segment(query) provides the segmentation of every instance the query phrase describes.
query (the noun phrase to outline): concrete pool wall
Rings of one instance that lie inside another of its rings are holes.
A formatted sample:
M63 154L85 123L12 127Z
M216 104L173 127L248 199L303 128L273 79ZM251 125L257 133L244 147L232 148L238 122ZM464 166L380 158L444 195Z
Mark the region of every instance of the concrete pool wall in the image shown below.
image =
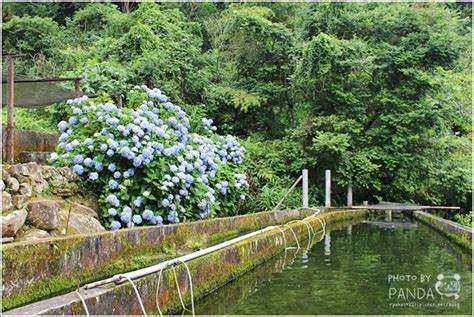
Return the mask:
M219 218L171 225L135 228L89 235L76 235L38 240L33 242L16 242L2 246L2 312L29 303L70 291L80 285L116 274L141 268L208 246L224 241L250 231L254 231L270 225L282 224L292 220L304 218L315 211L307 209L297 209L284 211L266 212L223 218Z
M461 247L468 250L472 250L472 228L464 226L458 223L435 216L426 212L420 211L413 211L413 217L419 220L440 232L449 239L456 244Z
M295 238L289 229L284 232L285 240L280 230L274 229L219 250L210 254L192 260L187 263L191 272L195 298L201 297L279 253L283 252L285 241L288 246L296 244ZM138 299L131 284L128 282L120 284L109 284L88 290L81 290L90 314L142 314ZM6 312L6 314L84 314L85 310L76 292L66 294ZM367 215L367 210L346 210L332 211L322 213L309 221L316 234L316 239L321 238L324 233L321 229L321 222L317 218L325 220L329 227L339 222L354 219L359 220ZM163 279L159 291L159 301L162 311L176 311L181 307L177 290L173 276L172 269L165 269L163 273ZM154 273L138 279L134 281L141 297L147 313L156 313L157 311L155 299L158 273ZM190 285L184 265L175 266L179 285L185 302L189 308L190 298ZM307 238L309 231L306 225L300 221L288 225L293 229L298 241ZM296 218L301 219L313 212L306 209L305 214ZM306 246L302 243L302 249Z

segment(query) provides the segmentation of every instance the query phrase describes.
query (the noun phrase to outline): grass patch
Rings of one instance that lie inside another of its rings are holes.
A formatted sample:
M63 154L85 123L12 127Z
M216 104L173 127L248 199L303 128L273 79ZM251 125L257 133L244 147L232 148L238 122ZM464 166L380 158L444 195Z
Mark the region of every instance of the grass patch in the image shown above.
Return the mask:
M54 118L52 114L53 110L53 107L49 107L36 109L32 109L20 108L16 107L14 110L14 122L15 128L20 129L39 132L57 134L58 130ZM2 108L2 126L6 126L7 120L7 113L6 108Z

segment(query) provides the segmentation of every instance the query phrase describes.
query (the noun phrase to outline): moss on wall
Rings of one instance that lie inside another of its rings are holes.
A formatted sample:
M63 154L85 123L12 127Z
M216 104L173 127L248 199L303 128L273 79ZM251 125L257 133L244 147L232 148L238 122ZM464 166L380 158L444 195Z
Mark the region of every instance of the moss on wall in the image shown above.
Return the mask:
M133 270L152 265L170 257L186 253L236 237L244 233L256 230L266 226L284 223L310 215L313 211L309 210L269 212L180 224L175 226L143 227L115 232L107 232L90 236L78 235L54 238L46 241L14 243L2 246L2 264L3 282L5 286L1 308L3 312L26 304L70 291L81 284L105 278L121 272Z
M284 244L281 231L274 229L245 240L223 249L188 262L188 264L193 279L195 299L201 297L283 251ZM86 300L91 314L142 314L133 289L128 282L118 285L112 284L108 285L109 289L99 298L92 296ZM161 308L163 312L169 312L178 311L181 307L172 269L165 269L163 275L162 284L159 291ZM157 313L155 298L158 274L152 274L139 279L135 280L148 313ZM364 217L367 213L361 209L356 211L336 211L322 214L318 217L325 219L329 229L342 221ZM190 286L185 268L182 264L175 267L180 289L188 306L190 302ZM82 306L76 302L61 308L49 310L47 314L70 314L84 313ZM289 224L294 231L301 244L308 235L308 228L301 222ZM285 235L288 246L296 243L295 239L290 230L286 230ZM322 223L312 218L311 223L315 231L320 231ZM10 312L14 314L21 313L21 309ZM323 233L319 233L318 239L322 237Z

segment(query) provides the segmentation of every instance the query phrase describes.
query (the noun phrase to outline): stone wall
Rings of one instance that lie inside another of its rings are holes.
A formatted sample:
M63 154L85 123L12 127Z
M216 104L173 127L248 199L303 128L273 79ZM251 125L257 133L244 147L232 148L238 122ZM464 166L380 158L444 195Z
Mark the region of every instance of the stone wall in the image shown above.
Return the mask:
M85 199L77 184L79 178L67 168L59 168L48 166L42 166L35 163L25 163L27 164L2 165L2 177L0 184L2 195L1 221L3 242L32 240L56 236L62 236L68 234L101 232L105 230L98 221L98 206L92 199Z

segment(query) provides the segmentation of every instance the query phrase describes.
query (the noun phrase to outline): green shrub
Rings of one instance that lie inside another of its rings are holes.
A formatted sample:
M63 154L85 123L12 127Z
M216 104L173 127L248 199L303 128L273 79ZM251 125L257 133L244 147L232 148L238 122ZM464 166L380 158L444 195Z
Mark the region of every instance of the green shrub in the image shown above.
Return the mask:
M69 102L69 120L60 122L58 126L63 133L60 137L57 152L52 155L51 162L56 165L72 167L73 171L82 177L88 189L97 191L100 196L99 200L104 208L102 218L105 225L113 230L126 226L149 224L176 223L186 219L199 219L217 215L233 214L241 205L248 185L243 170L243 149L234 137L217 135L210 119L203 118L199 125L191 125L185 112L178 106L173 105L159 89L152 89L142 86L128 92L128 108L120 109L104 98L92 99L82 97Z

